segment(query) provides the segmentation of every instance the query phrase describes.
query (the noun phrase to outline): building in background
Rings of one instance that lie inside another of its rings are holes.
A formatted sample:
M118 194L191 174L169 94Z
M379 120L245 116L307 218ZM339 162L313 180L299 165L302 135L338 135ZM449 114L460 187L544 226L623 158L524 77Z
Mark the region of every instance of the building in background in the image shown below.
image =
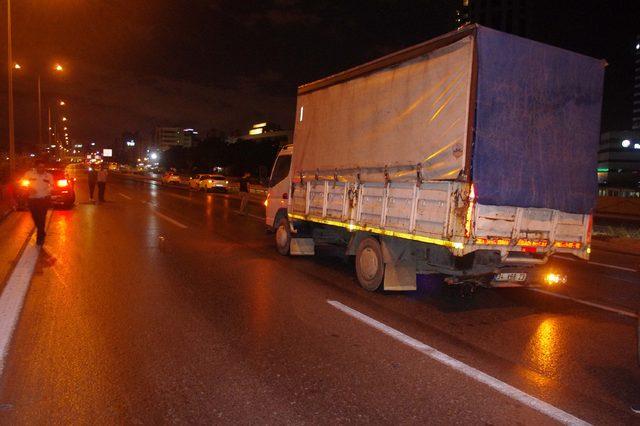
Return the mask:
M599 184L611 187L628 188L632 188L636 189L640 187L640 131L617 131L607 132L602 134L598 154L598 180Z
M137 159L143 156L145 149L147 148L145 143L143 143L141 135L139 131L131 132L133 131L124 131L120 137L116 139L114 148L113 149L113 157L115 161L125 164L133 165L137 163Z
M632 130L640 130L640 35L636 36L636 40L634 48L634 72L633 89Z
M270 122L261 122L253 125L246 135L241 135L234 138L230 141L232 143L251 140L256 141L276 142L282 146L292 142L292 136L293 132L290 130L284 130L277 124Z
M194 140L194 136L198 135L198 132L192 128L168 127L156 127L155 132L154 145L163 152L173 147L179 146L189 148L192 146Z
M531 21L532 17L532 0L462 0L457 12L456 18L458 26L460 26L471 23L476 23L505 32L525 37L530 36L532 25Z

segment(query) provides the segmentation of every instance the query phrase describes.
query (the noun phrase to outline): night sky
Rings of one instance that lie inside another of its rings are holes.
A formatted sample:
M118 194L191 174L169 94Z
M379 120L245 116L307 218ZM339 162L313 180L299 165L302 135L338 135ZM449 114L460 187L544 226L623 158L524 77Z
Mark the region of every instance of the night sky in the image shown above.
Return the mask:
M211 127L228 132L246 131L253 122L268 120L287 128L292 128L297 86L425 40L454 29L456 1L369 0L365 1L287 0L256 1L106 0L13 0L14 60L24 66L15 76L16 143L23 147L37 140L35 79L38 71L42 74L45 105L59 97L69 102L71 137L81 144L91 139L107 147L124 131L139 131L150 139L155 125L174 125L197 128L204 135ZM636 33L640 31L640 1L602 1L543 0L534 2L533 27L531 38L607 60L603 130L630 128L631 90L633 82L633 51ZM6 70L0 80L1 133L0 150L6 145ZM2 9L0 39L0 63L6 64L6 9ZM57 60L67 68L63 76L54 76L49 68Z

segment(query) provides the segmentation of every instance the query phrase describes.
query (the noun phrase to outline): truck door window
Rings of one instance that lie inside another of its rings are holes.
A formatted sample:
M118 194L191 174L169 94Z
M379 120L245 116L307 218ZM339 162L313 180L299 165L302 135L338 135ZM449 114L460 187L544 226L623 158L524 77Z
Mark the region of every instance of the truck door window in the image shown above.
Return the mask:
M284 155L279 157L278 157L272 173L271 178L269 183L269 187L273 187L287 177L289 173L291 162L291 155Z

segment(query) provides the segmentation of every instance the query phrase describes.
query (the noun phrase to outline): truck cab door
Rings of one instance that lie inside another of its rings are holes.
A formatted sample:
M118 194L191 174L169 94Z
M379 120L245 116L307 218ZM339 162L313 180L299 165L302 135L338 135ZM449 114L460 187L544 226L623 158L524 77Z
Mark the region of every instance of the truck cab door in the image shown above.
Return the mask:
M279 211L283 209L286 212L288 201L291 178L290 179L291 157L291 150L286 151L284 149L278 156L273 167L269 183L268 197L266 203L266 225L270 227L274 226L274 221Z

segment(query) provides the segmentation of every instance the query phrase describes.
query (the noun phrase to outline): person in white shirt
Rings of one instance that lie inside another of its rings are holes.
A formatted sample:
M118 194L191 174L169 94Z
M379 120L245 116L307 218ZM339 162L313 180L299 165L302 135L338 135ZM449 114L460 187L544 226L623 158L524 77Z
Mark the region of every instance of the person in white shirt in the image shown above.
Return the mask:
M43 160L36 160L35 168L29 171L25 174L24 179L28 180L28 205L35 225L37 229L37 238L36 243L40 246L44 245L45 233L45 224L47 212L50 205L50 199L54 181L52 175L46 171L45 164Z
M105 202L105 192L108 172L104 165L100 164L98 165L97 174L98 196L98 202Z

